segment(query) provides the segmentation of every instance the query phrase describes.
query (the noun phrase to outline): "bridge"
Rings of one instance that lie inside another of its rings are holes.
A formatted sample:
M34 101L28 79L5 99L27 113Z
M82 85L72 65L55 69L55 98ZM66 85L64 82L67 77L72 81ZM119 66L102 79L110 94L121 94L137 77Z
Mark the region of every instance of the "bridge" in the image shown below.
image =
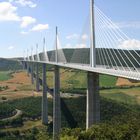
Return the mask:
M42 123L47 125L48 121L47 93L48 90L46 78L47 71L46 66L51 64L54 68L54 81L53 104L53 133L54 139L59 139L59 135L61 128L61 123L60 92L60 74L59 72L60 68L67 68L79 70L87 72L87 101L86 124L87 129L93 125L100 122L100 108L99 85L99 74L113 75L113 76L126 78L140 81L140 51L138 47L134 45L130 46L132 42L136 41L131 39L116 26L99 8L94 5L94 0L90 0L90 33L89 38L90 40L83 44L78 45L85 47L73 48L61 48L57 26L56 29L56 34L55 49L51 51L46 51L45 43L45 39L43 39L43 51L38 54L38 45L36 45L36 54L33 54L33 49L30 56L27 51L27 56L24 56L24 60L21 61L25 69L29 72L29 68L31 71L31 80L34 84L34 72L33 65L37 66L36 67L36 90L39 91L39 64L42 64L43 72L42 70L43 75L42 80L43 78L43 83L42 112ZM84 41L88 37L84 32L83 34ZM127 46L129 42L129 48Z

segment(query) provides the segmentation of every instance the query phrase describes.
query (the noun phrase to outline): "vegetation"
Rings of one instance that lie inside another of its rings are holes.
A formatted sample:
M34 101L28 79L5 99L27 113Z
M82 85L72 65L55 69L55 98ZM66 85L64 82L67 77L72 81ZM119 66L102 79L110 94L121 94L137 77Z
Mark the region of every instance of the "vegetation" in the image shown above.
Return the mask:
M62 126L65 127L69 127L73 128L73 120L75 124L76 122L76 127L85 128L86 109L86 98L84 97L79 97L81 98L76 98L64 99L64 102L67 106L67 108L63 108L62 111ZM41 115L41 97L29 97L31 98L20 99L12 101L9 101L5 103L0 104L1 109L0 109L3 115L4 116L8 114L8 115L11 114L7 112L14 112L12 111L16 108L23 111L23 118L34 119L38 118L39 119ZM107 121L116 117L124 114L134 114L138 111L136 106L134 106L126 104L120 102L116 102L112 100L104 98L101 98L101 118L102 122L106 122ZM52 101L53 100L49 99L49 115L52 116ZM69 112L70 110L71 116L69 115L66 116L65 112L68 113L66 109L68 108ZM69 118L72 116L74 119ZM74 111L77 110L79 111Z
M3 71L11 71L9 70L13 71L20 70L22 69L22 66L19 62L12 59L6 59L0 58L0 70ZM0 77L1 77L1 76L0 75Z
M65 98L61 99L62 129L61 136L61 140L123 140L140 140L140 117L139 97L139 93L140 87L135 87L131 86L125 87L116 87L115 84L117 79L115 77L102 75L100 76L100 80L101 112L101 123L95 125L87 131L85 131L86 115L86 97L72 98ZM0 140L13 140L17 139L34 140L46 140L52 139L52 121L47 127L41 125L41 105L42 97L32 97L20 99L13 100L9 101L2 97L6 101L0 104L0 119L6 118L15 115L15 108L23 111L23 115L15 119L6 121L0 121ZM82 94L80 93L86 94L86 73L84 72L68 69L63 69L60 71L61 75L61 91L65 93L66 92L77 93ZM53 77L52 67L48 67L49 71L47 74L47 79L49 82L49 87L53 87L52 79ZM53 115L52 106L52 99L48 100L49 117ZM18 89L26 91L32 90L33 87L23 86ZM42 70L40 66L40 76L42 75L41 72Z
M100 80L99 78L100 83L100 87L111 87L115 86L117 81L117 77L106 75L100 75Z
M71 93L75 93L75 91L79 93L78 90L79 88L79 91L85 91L85 90L87 86L87 80L86 73L81 71L66 69L61 69L60 73L61 75L61 90L64 91L69 91ZM100 87L106 88L108 87L113 88L111 87L116 87L115 85L117 81L117 78L112 76L104 75L100 75ZM53 88L53 71L48 71L47 74L47 81L49 81L48 86L51 88ZM109 82L106 82L107 81Z
M0 128L11 127L15 127L22 126L23 125L23 121L21 116L19 117L18 117L14 119L2 121L0 121Z
M11 77L11 72L7 71L9 72L1 71L0 72L0 81L5 81L11 78L12 76Z
M62 111L62 127L63 127L61 135L62 140L68 139L77 140L94 140L94 138L101 140L107 139L108 140L122 140L126 139L127 140L135 138L137 140L138 140L139 136L140 126L139 121L140 123L139 114L140 116L139 110L139 106L135 105L131 105L103 98L101 98L101 123L93 126L92 128L87 131L84 131L85 127L85 108L86 98L84 97L80 97L82 98L66 99L64 100L73 116L77 124L77 128L71 129L66 127L72 127L72 125L67 122L67 120L71 120L71 118L65 118L65 116ZM4 138L11 137L17 137L25 139L28 137L29 138L33 137L36 140L40 139L43 140L43 138L47 137L49 139L53 138L52 137L52 124L50 124L47 129L44 126L36 127L32 129L19 131L16 128L13 132L8 129L7 131L1 131L0 136ZM22 109L24 113L24 117L22 118L29 117L35 120L35 117L41 116L40 108L41 106L41 100L40 96L35 98L28 98L12 101L14 102L8 101L9 106L18 107L18 109ZM23 125L23 121L20 117L19 119L12 121L14 122L8 122L4 124L6 125L13 125L13 123L16 127L22 125ZM51 100L49 100L49 114L52 115L51 104ZM0 123L1 127L2 126L4 125ZM32 110L33 108L34 112ZM74 111L77 110L79 111Z
M121 88L111 89L101 90L100 95L101 93L101 96L109 99L113 99L112 100L124 103L134 105L140 105L140 99L139 101L140 93L139 95L140 87L133 87L131 88Z
M125 121L125 123L116 123L115 121L111 121L111 123L103 123L95 125L92 127L87 131L83 131L79 129L72 129L74 130L67 129L63 131L62 137L66 137L68 139L73 136L75 140L108 140L139 140L140 138L140 122L139 124L140 119L139 118L134 116L131 120ZM122 119L125 120L130 119L126 116L120 116L124 118Z
M4 101L8 99L6 97L2 97L0 98Z
M8 86L0 86L0 91L3 91L8 89Z
M14 106L12 106L7 102L3 103L0 103L0 119L5 118L6 118L13 115L15 109Z
M23 111L23 117L27 117L32 119L39 118L41 115L41 97L28 97L30 98L16 99L18 100L8 101L7 104L8 104L14 108L18 109Z

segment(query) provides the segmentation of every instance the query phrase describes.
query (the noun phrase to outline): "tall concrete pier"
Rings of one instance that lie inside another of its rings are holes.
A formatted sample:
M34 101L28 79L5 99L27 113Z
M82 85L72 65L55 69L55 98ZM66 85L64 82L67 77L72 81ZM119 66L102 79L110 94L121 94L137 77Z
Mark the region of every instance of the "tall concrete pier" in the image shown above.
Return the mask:
M87 104L86 121L86 129L87 129L92 126L92 125L97 123L100 122L100 105L99 88L99 74L97 73L92 72L88 72L87 75ZM90 0L90 27L91 31L90 34L91 32L90 47L90 63L91 67L96 67L96 48L95 44L96 46L95 39L95 29L94 6L94 0Z
M99 89L99 74L91 72L88 72L87 75L87 103L86 118L86 129L90 128L92 125L97 123L100 122L100 104Z
M60 77L59 68L58 66L54 66L54 88L53 103L53 139L55 140L59 140L59 136L61 127L61 118L60 103Z
M31 63L31 83L34 84L34 63Z
M40 89L39 85L40 87L39 80L39 63L36 63L36 90L38 93Z
M25 63L27 64L27 74L29 77L30 73L30 63L29 62Z
M27 62L24 62L25 66L25 70L27 70Z
M47 94L47 90L46 75L46 64L42 64L43 69L42 73L43 71L42 75L43 73L43 77L41 78L43 78L42 83L43 88L42 103L42 123L44 124L48 124L48 105Z
M23 66L23 70L26 70L26 62L21 62L22 66Z

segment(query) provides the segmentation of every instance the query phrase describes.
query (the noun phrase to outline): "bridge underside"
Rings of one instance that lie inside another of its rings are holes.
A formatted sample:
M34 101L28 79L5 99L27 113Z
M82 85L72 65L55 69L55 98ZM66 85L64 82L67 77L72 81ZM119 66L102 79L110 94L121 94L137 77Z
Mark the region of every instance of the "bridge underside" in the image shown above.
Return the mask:
M126 71L119 69L120 70L116 69L112 69L107 67L105 68L98 66L98 65L94 68L95 67L90 67L90 65L84 64L80 64L74 63L76 64L72 63L74 64L68 63L59 63L53 62L37 61L23 61L21 62L36 63L45 64L56 65L56 66L68 68L80 70L89 72L93 72L101 74L111 75L113 76L125 78L135 80L140 81L140 73L139 73L136 71L135 70L131 71L127 70L129 71L125 70Z
M53 139L59 139L59 137L61 130L61 101L62 103L60 96L60 77L59 68L63 67L66 68L75 69L88 72L87 73L87 88L86 117L86 129L90 128L91 126L100 122L100 105L99 86L99 74L104 74L111 75L119 77L127 78L135 80L140 80L140 73L134 70L130 72L130 71L126 69L125 71L119 69L104 68L100 66L96 65L96 67L92 67L89 65L73 63L74 64L66 63L59 63L44 61L22 61L22 65L26 66L27 71L31 66L31 79L32 83L34 83L33 78L34 73L33 70L33 66L36 66L36 90L39 91L39 64L41 64L43 68L43 83L42 81L43 88L42 107L42 123L47 125L48 121L48 106L47 95L48 88L46 84L46 66L49 65L53 65L54 67L54 82L53 101Z

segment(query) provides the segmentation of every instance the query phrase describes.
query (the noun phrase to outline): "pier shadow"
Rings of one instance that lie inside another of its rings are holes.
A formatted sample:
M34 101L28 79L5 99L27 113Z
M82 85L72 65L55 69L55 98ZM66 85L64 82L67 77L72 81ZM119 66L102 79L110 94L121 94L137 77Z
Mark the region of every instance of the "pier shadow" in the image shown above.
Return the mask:
M71 129L72 128L76 128L78 123L77 124L77 120L76 122L73 116L68 107L63 98L60 98L61 106L61 111L63 114L67 122ZM49 92L53 98L54 89L50 89L48 86L49 85L45 85L47 86L47 92ZM39 78L39 83L42 87L43 83L42 80L43 79ZM34 78L36 78L36 73L33 73ZM29 66L29 71L31 75L31 69Z

